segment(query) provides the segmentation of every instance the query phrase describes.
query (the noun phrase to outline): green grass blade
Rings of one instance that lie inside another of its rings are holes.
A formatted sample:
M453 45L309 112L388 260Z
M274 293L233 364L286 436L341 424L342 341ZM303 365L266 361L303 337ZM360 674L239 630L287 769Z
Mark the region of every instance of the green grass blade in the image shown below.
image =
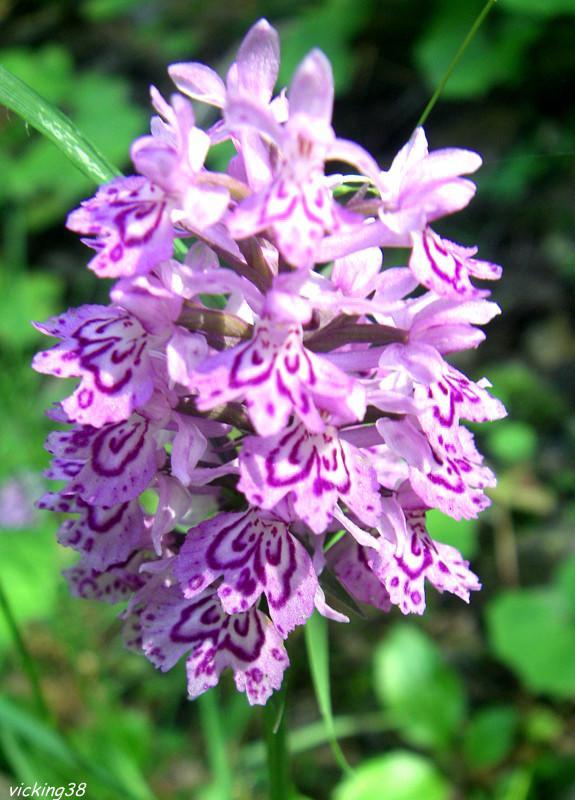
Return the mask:
M229 761L228 747L225 730L225 724L222 717L217 689L213 688L197 698L196 702L198 707L203 735L214 786L214 796L221 800L228 800L232 795L233 781L231 767Z
M78 128L68 117L47 101L31 87L4 67L0 65L0 103L20 116L29 124L53 142L76 167L97 184L105 183L122 174ZM176 256L183 257L187 252L187 248L181 240L177 240L173 243Z
M72 767L77 763L73 752L61 736L53 729L28 712L12 703L5 698L0 698L0 726L27 741L28 745L67 766Z
M20 781L26 784L33 784L38 777L38 772L34 765L29 758L29 751L21 745L13 732L7 729L0 728L0 745L3 756L6 760L16 778Z
M444 88L460 61L467 48L474 38L477 32L493 6L496 0L487 0L482 10L476 18L461 45L453 58L437 88L426 106L415 127L421 127L426 121L442 93Z
M91 758L87 758L70 745L59 732L29 712L4 698L0 698L0 728L5 730L26 742L28 746L43 753L62 765L97 780L117 793L118 798L125 800L142 800L155 797L149 790L146 794L135 791L113 775Z
M97 183L107 182L121 173L79 130L69 118L49 103L32 88L4 67L0 66L0 102L20 116L29 124L53 142L77 168Z
M34 660L27 647L25 641L13 612L9 600L0 581L0 609L12 636L15 648L20 658L23 670L27 677L30 684L31 689L39 714L48 721L51 717L50 711L44 697L40 681Z
M326 619L315 612L305 625L305 632L306 643L311 674L318 705L329 735L329 739L334 756L341 769L350 774L352 770L337 740L336 735L332 710L330 686L328 629Z

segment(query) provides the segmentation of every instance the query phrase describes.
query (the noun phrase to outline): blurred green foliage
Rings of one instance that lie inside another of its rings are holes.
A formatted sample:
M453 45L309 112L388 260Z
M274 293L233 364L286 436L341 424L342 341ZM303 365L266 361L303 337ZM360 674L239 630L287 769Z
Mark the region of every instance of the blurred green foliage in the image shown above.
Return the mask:
M434 511L427 520L433 537L459 548L485 584L469 605L428 592L429 611L422 620L401 621L399 611L330 627L333 725L355 773L343 779L329 750L330 726L320 720L311 689L302 635L292 636L288 718L299 797L338 800L439 800L458 797L474 800L568 800L575 790L575 565L573 537L575 514L575 359L573 206L575 115L565 100L574 69L575 6L572 0L500 0L451 79L426 128L433 147L455 144L474 148L485 154L477 198L467 214L441 224L457 241L481 241L481 255L504 263L504 279L493 291L505 314L491 325L485 346L462 360L462 368L477 377L487 375L511 416L475 433L499 477L493 507L480 522L456 522ZM21 528L0 531L0 580L38 670L54 720L40 718L8 629L0 618L0 793L16 782L87 780L91 796L99 800L221 797L208 767L198 705L186 703L182 665L164 676L120 645L116 610L70 599L59 572L71 559L56 543L54 522L33 512L33 498L46 488L37 476L48 460L39 445L51 427L42 410L66 392L57 382L32 374L28 363L41 338L27 321L47 318L65 306L104 299L106 288L84 269L89 252L63 229L67 212L96 188L49 144L12 114L0 111L0 207L2 215L0 254L0 505L9 482L20 484L29 518ZM0 61L60 108L120 167L128 170L130 142L147 129L147 84L171 91L164 70L169 60L203 59L224 69L248 25L263 14L281 29L283 50L282 84L309 47L321 46L333 62L339 101L336 112L337 131L368 146L385 166L406 138L481 6L481 0L395 0L247 1L153 0L145 5L134 0L57 0L51 3L0 3ZM234 692L228 677L220 690L225 738L235 781L233 800L266 798L260 717Z

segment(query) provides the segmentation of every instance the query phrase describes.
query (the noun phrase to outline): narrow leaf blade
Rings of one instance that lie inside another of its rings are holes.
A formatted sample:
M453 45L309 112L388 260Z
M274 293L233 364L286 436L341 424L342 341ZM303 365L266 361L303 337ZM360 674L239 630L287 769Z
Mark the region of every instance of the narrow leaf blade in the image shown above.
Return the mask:
M305 626L305 636L311 675L318 705L327 729L334 758L342 770L347 773L353 772L336 738L332 708L330 686L328 629L326 620L315 611Z
M0 102L20 116L29 124L53 142L69 159L72 163L86 175L98 183L106 182L122 173L84 136L69 118L53 106L27 84L4 67L0 65Z

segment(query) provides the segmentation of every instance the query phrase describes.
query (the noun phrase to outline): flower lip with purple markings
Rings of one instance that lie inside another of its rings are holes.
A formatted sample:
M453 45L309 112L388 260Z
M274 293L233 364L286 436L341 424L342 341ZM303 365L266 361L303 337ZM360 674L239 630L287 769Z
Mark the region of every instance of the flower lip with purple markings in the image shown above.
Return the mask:
M250 28L225 79L203 63L178 63L168 70L179 91L165 99L152 87L151 134L137 139L130 151L137 175L114 178L68 217L68 226L96 251L88 266L98 278L114 278L109 305L86 304L35 326L61 342L37 354L32 366L46 376L79 378L75 391L48 413L63 428L50 434L45 447L53 458L44 476L65 484L40 499L39 507L70 516L60 525L58 540L80 553L80 561L65 572L72 592L82 598L128 603L122 613L125 643L165 671L185 656L189 697L196 697L216 685L227 668L250 703L263 704L280 686L289 661L284 641L315 612L338 622L350 621L338 606L343 595L388 613L422 614L428 585L467 601L481 583L456 548L431 539L426 529L426 511L435 508L456 519L476 517L490 502L487 491L496 481L465 424L500 419L506 412L485 378L474 382L447 361L449 355L477 347L486 336L481 328L500 311L481 282L499 279L501 267L477 257L477 249L443 239L429 225L466 207L476 190L468 176L481 166L481 157L465 148L429 149L424 131L418 127L386 169L358 143L339 138L332 124L334 90L331 66L322 51L312 50L298 66L287 90L276 84L280 70L280 36L265 19ZM198 126L191 101L209 103L219 116L207 131ZM210 169L212 147L226 140L235 151L223 170ZM386 250L407 248L406 266L386 267ZM325 174L329 161L349 164L355 176ZM184 241L189 250L182 262L174 258L173 245ZM330 581L341 584L328 605Z

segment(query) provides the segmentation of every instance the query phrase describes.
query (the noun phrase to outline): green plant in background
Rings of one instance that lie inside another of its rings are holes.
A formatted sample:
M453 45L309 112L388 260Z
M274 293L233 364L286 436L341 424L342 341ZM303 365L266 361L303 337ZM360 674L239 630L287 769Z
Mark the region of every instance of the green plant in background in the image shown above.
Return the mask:
M511 411L513 422L504 421L483 440L492 459L504 472L497 499L501 508L487 524L455 524L451 531L438 513L431 522L434 538L453 544L455 536L466 558L479 550L486 564L486 637L450 616L451 606L436 605L425 628L399 625L384 633L371 674L371 659L357 665L359 686L344 670L333 684L335 716L327 725L310 721L303 688L306 676L295 671L291 681L294 701L288 744L299 759L298 776L310 797L327 797L326 785L335 786L332 798L368 798L385 789L388 798L450 797L454 783L472 798L566 797L575 775L569 754L570 642L572 593L569 587L570 561L547 585L548 565L560 553L574 520L560 503L575 485L570 460L569 407L555 387L553 373L516 361L485 368ZM55 688L60 682L71 697L77 696L77 711L60 721L64 738L26 707L25 690L10 678L5 688L20 699L0 703L2 758L19 780L32 781L40 774L53 781L87 775L97 797L227 796L225 782L208 786L205 772L194 772L202 746L195 733L199 721L197 709L183 709L177 699L178 675L159 677L109 651L96 668L89 654L109 633L110 615L98 616L102 609L81 611L63 596L54 565L64 564L48 530L37 537L33 555L25 532L10 532L2 542L2 576L13 606L23 610L20 621L46 619L55 607L61 620L48 627L59 656L41 651L42 625L23 630L39 664L51 707L65 708ZM21 230L20 242L4 237L0 326L2 349L2 406L12 423L2 433L2 478L43 465L35 444L47 429L38 412L57 392L49 382L40 390L26 367L35 334L21 322L22 317L43 318L55 312L70 291L66 272L42 273L36 253L31 267L22 244L33 230L37 236L77 198L90 191L82 176L67 167L40 166L37 185L34 163L53 161L50 148L28 160L27 151L35 139L13 120L5 136L7 174L13 187L19 152L29 164L21 173L37 190L21 187L1 195L10 232ZM466 69L464 57L445 94L448 109L460 97L488 96L491 88L521 82L526 58L558 14L571 14L571 4L500 1L498 19L484 29L483 44L458 96L457 75ZM451 721L434 729L430 713L427 734L416 733L401 709L401 693L382 678L380 665L393 663L393 644L406 641L423 660L422 673L441 676L438 685L453 702ZM243 772L234 776L236 797L266 796L261 750L254 749L255 724L246 705L223 693L226 730L212 737ZM446 3L433 7L428 26L413 49L414 60L433 88L465 31L459 10ZM509 202L553 171L553 162L531 156L566 146L556 138L542 141L540 131L523 136L518 146L506 152L526 155L492 169L493 196L508 192ZM344 92L359 48L345 32L344 16L334 3L315 6L288 23L303 32L319 27L326 37L331 13L344 40L342 68L333 54ZM66 96L39 83L50 71L64 75L62 49L51 46L30 55L36 71L30 82L53 103ZM354 776L338 779L327 760L316 763L316 748L332 739L333 728L357 768ZM85 3L93 22L132 13L135 3ZM521 583L538 587L497 591L510 574L500 568L513 550L521 556ZM424 40L453 27L459 18L459 39L445 37L426 62ZM371 19L358 10L348 30L363 38ZM105 742L104 774L91 773L87 762ZM102 146L111 160L120 161L142 118L114 151ZM110 109L127 91L128 81L119 81L107 93ZM4 634L3 674L16 673ZM80 126L95 142L104 145L107 132ZM508 544L490 558L493 531ZM72 90L63 106L79 122ZM485 66L484 56L503 51L509 38L508 52L488 60L507 66ZM182 31L173 46L175 54L187 52ZM439 653L431 640L447 641L448 660ZM178 766L177 788L164 777ZM116 80L100 72L92 86ZM346 646L337 633L332 647L345 653ZM21 279L5 268L19 262ZM377 696L382 710L372 711L372 697ZM471 675L462 691L460 675ZM150 770L150 751L157 765ZM65 674L72 664L75 678ZM541 647L528 646L536 637ZM217 755L209 762L217 770Z

